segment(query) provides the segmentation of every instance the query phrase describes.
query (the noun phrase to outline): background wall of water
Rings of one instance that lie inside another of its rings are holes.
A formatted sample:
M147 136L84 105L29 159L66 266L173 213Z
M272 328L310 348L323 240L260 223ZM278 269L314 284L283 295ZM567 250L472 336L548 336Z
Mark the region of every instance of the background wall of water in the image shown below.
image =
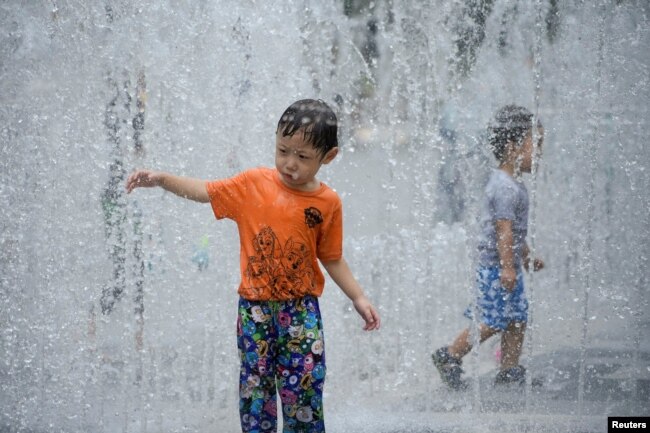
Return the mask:
M332 425L345 425L338 411L354 400L353 409L389 423L402 411L439 411L440 383L429 361L430 353L467 324L461 314L472 295L473 240L477 201L493 159L484 146L484 127L496 107L513 102L530 107L542 120L546 132L544 154L537 173L527 179L533 201L530 244L548 268L527 280L533 321L524 360L565 348L593 349L636 354L631 375L647 377L648 328L648 161L650 9L645 1L583 2L474 0L465 2L347 2L324 5L319 2L130 2L115 0L100 2L3 2L0 6L0 119L0 216L0 431L237 431L237 363L235 325L238 247L234 223L214 221L210 207L185 202L156 189L125 196L122 184L128 171L144 166L202 178L222 178L248 167L273 164L273 131L279 115L294 99L320 97L337 108L341 122L342 157L321 171L323 180L340 192L345 208L345 255L380 311L385 325L379 334L366 335L346 298L330 283L322 299L328 346L327 406ZM487 344L467 360L468 375L474 378L496 367L493 345ZM562 408L567 415L603 416L579 396ZM485 397L472 393L448 411L473 414ZM541 406L523 411L524 416L543 416L559 409ZM432 418L431 426L449 425Z

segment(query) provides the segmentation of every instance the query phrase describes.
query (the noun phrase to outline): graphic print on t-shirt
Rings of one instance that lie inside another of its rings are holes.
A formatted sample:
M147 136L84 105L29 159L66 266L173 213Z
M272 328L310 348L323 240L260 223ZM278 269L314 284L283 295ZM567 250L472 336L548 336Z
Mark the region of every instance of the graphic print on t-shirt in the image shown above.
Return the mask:
M255 255L249 256L246 270L247 286L259 295L270 292L273 299L282 300L300 298L314 288L314 271L312 267L312 253L306 244L296 241L290 236L282 246L276 234L270 227L266 226L253 239ZM316 207L304 208L305 224L312 229L323 222L322 214Z
M317 225L323 223L323 218L321 213L318 209L313 207L310 207L305 209L304 208L305 222L308 226L308 227L313 228Z

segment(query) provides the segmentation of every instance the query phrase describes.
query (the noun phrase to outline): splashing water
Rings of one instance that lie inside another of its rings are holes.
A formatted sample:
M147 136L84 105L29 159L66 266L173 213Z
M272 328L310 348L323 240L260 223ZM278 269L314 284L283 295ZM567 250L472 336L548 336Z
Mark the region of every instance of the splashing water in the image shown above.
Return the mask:
M83 3L59 0L47 3L4 2L0 7L1 139L0 176L0 432L133 432L238 431L235 329L238 245L234 225L214 221L210 208L186 202L158 190L139 190L127 197L123 188L127 173L137 167L149 167L201 178L222 178L257 165L272 166L275 124L284 108L301 97L322 98L338 111L341 124L341 155L318 174L341 195L346 212L345 253L353 271L383 315L383 330L365 335L349 302L330 280L321 301L329 351L325 403L328 431L383 432L582 431L605 431L606 415L640 415L648 405L650 376L648 269L649 114L650 8L645 1L612 2L475 0L464 2L286 2L282 4L201 2L182 3L111 0ZM494 109L506 103L526 104L545 125L544 153L528 181L531 194L531 247L547 264L547 270L527 279L532 316L523 362L543 386L497 393L491 385L496 369L494 341L474 350L464 366L472 386L469 391L452 395L443 388L430 361L430 353L467 324L461 313L473 295L474 225L484 180L494 160L484 145L484 128Z

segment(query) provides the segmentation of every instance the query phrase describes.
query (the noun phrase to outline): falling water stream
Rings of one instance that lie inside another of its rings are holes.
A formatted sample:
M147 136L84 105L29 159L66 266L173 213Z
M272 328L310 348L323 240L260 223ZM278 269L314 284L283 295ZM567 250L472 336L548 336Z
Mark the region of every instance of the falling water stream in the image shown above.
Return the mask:
M273 164L274 128L281 111L298 98L323 98L339 113L341 155L318 174L337 191L344 202L346 259L383 317L383 330L367 335L347 298L329 280L321 302L327 338L328 378L325 393L326 420L329 432L605 432L607 416L647 416L650 405L650 307L648 289L650 158L650 6L645 0L511 2L506 0L424 1L259 2L112 0L28 2L9 0L0 5L0 433L91 432L103 433L238 432L236 325L238 243L235 225L215 220L209 207L184 201L160 190L138 190L126 196L123 181L135 167L148 167L206 179L224 178L250 167ZM484 183L495 162L485 144L485 126L496 109L509 102L527 106L544 125L543 155L525 181L531 194L530 245L547 267L526 279L531 315L522 361L530 373L525 387L503 390L492 386L498 365L497 338L475 347L464 366L471 388L454 394L444 388L430 360L431 351L447 343L468 323L462 314L474 293L476 219Z
M589 161L590 177L586 190L587 202L586 214L587 218L587 228L584 240L584 259L585 263L583 305L582 313L583 323L580 350L580 365L578 385L578 415L582 416L584 408L584 397L587 339L589 328L589 295L593 288L593 275L595 270L593 252L593 221L595 213L596 176L597 168L596 163L597 147L599 143L599 117L594 116L592 128L594 133L584 144ZM592 112L597 112L601 95L601 88L604 41L605 23L605 15L601 14L599 25L597 52L598 56L595 73L596 80Z
M543 29L543 2L538 0L536 5L537 11L535 23L535 38L533 56L534 64L533 68L534 82L533 124L537 126L540 110L541 84L541 64ZM534 127L533 134L533 163L531 171L531 180L529 222L530 226L529 235L529 245L531 257L537 257L536 242L536 235L535 231L537 219L536 217L537 205L537 177L539 165L539 156L538 141L540 137L538 129ZM527 327L525 344L528 356L532 356L534 349L534 337L535 331L534 310L529 313ZM534 273L530 273L528 278L526 290L529 303L535 305L535 295ZM526 394L525 407L528 412L531 408L531 396L530 391L533 381L532 375L527 375L526 380Z

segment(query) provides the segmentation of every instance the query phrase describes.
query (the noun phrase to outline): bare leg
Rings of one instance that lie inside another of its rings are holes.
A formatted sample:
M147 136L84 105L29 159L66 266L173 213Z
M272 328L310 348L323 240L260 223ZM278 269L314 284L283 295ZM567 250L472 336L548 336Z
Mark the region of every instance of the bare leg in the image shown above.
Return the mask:
M452 357L460 359L466 355L472 349L472 345L470 341L470 328L467 328L458 335L454 341L448 348L448 352ZM481 323L479 330L480 335L479 338L481 344L483 342L500 331L497 329L491 328Z
M500 368L502 371L519 365L519 359L522 352L526 323L518 322L510 322L501 337L501 349L502 355Z

